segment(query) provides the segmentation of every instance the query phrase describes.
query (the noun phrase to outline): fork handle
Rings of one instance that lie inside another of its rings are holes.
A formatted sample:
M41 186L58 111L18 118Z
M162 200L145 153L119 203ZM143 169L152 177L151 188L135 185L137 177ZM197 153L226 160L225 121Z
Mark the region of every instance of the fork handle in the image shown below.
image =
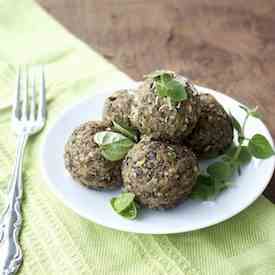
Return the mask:
M21 265L23 258L22 251L20 247L19 240L19 235L21 227L22 222L21 207L21 203L23 191L22 178L22 169L24 153L25 148L29 135L26 133L22 133L18 138L17 144L15 165L13 171L12 177L10 182L9 199L8 205L6 210L1 218L0 223L0 269L1 275L6 275L15 274Z

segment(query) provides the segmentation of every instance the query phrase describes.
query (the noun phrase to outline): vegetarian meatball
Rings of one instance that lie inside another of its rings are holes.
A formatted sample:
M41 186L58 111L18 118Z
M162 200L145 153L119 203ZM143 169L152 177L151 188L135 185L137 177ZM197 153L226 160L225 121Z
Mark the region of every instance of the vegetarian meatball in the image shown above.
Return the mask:
M201 113L197 125L193 131L187 138L185 143L194 151L198 158L203 159L215 157L221 154L232 144L233 138L233 128L232 121L230 117L224 109L212 95L208 94L199 94L200 99Z
M101 154L99 147L94 141L94 135L98 132L108 130L108 124L104 122L94 121L89 121L74 130L67 143L65 146L65 152L64 156L66 168L73 178L82 184L88 187L97 189L106 188L108 189L118 187L121 183L121 175L120 170L121 162L117 161L113 162L105 159Z
M109 122L114 121L121 124L126 126L130 126L130 122L129 118L133 96L128 90L121 90L116 92L105 100L104 107L103 115L103 119Z
M172 208L185 199L191 192L196 180L199 170L197 160L195 156L187 147L179 145L169 145L165 143L151 140L149 137L143 137L141 141L132 148L128 153L122 164L122 172L123 184L126 190L135 194L137 201L142 205L149 208L154 208L161 209Z
M179 81L185 88L188 98L185 100L172 104L168 97L162 97L157 94L156 90L156 86L153 79L148 79L144 81L142 85L138 88L138 92L135 94L130 115L130 120L133 126L137 128L143 135L149 135L158 140L169 141L176 143L180 143L184 137L191 133L198 120L199 114L199 98L194 95L196 95L196 91L193 85L186 79L180 76L175 76L175 79Z

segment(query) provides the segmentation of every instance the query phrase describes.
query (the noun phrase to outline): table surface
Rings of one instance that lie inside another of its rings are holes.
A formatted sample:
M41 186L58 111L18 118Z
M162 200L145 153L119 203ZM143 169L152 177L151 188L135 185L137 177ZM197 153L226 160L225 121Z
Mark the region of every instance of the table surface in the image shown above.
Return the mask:
M246 1L242 0L191 0L91 0L37 0L43 7L69 30L100 53L107 59L133 78L138 80L146 73L159 68L169 68L189 77L197 84L215 89L223 92L250 106L258 106L264 115L266 124L275 138L275 34L274 30L275 22L275 1L266 0L264 6L261 1L255 0ZM275 175L265 192L266 197L275 202Z

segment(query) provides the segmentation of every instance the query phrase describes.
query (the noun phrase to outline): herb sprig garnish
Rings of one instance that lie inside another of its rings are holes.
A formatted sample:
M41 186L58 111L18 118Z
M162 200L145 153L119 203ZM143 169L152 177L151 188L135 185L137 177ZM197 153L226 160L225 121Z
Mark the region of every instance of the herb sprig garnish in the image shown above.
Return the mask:
M165 97L169 99L171 103L175 103L183 101L188 99L188 95L187 88L181 82L174 78L176 77L175 73L171 71L161 70L159 70L145 76L145 78L154 80L154 87L156 92L158 96L163 97Z
M116 213L127 219L131 219L132 220L136 218L138 213L138 209L137 205L134 200L135 196L133 193L127 192L125 192L118 195L118 196L111 199L111 202L110 202L113 209Z
M115 121L112 121L113 125L112 129L116 132L118 132L126 136L135 142L138 142L139 138L139 136L138 131L122 124Z
M136 130L122 125L117 122L113 121L112 131L105 131L99 132L94 135L94 139L95 143L99 145L102 154L105 159L112 161L117 161L123 159L128 152L134 145L139 139L138 133ZM136 218L138 213L138 205L134 202L135 194L128 192L124 192L115 197L113 197L110 202L111 205L114 211L123 217L131 220Z
M256 134L250 138L245 137L245 129L249 117L254 117L258 119L262 119L262 115L258 112L257 108L249 109L243 106L239 107L246 112L246 113L242 126L238 121L230 112L233 126L238 135L237 144L233 144L220 160L213 163L208 166L205 173L198 176L197 183L191 195L191 198L205 200L216 196L221 192L232 184L231 179L236 172L241 173L241 167L249 163L253 157L260 159L267 159L275 154L274 150L266 138L260 134Z
M129 150L133 147L134 143L132 140L125 136L119 133L108 131L101 131L103 132L99 132L94 135L94 141L99 145L101 152L101 153L105 159L112 161L117 161L123 159Z
M136 131L127 127L125 127L116 122L113 121L113 127L112 127L114 131L103 131L99 132L94 135L94 139L95 143L99 145L102 154L105 159L112 161L117 161L123 159L128 152L138 140L138 135Z

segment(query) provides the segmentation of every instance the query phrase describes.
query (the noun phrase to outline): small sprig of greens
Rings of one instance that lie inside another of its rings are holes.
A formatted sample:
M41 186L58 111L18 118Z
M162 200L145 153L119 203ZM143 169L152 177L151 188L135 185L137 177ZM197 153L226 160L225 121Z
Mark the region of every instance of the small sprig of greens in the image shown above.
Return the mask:
M105 159L112 161L117 161L123 159L124 157L127 153L133 146L135 144L134 141L127 137L119 133L108 131L101 131L103 132L99 132L94 135L94 139L95 143L99 145L101 152L101 153Z
M161 76L168 77L169 79L173 79L176 75L175 72L168 70L156 70L152 72L151 73L144 76L144 78L148 79L159 80Z
M139 134L138 134L137 130L131 128L115 121L112 121L113 125L112 129L116 132L118 132L127 137L131 139L132 141L137 142L138 142L139 138Z
M166 97L172 102L170 103L175 103L183 101L188 99L188 94L187 89L181 82L176 79L175 78L175 73L171 71L161 70L159 70L145 76L146 78L153 79L157 95L161 97Z
M135 196L133 193L127 192L125 192L120 194L116 197L112 198L110 202L113 209L116 213L127 219L128 219L132 220L136 218L138 213L138 209L136 204L134 200Z
M196 199L204 200L215 197L221 192L231 185L232 185L231 178L237 171L241 174L241 167L249 163L253 157L260 159L267 159L275 154L274 150L268 140L262 134L256 134L250 138L245 137L245 127L250 116L259 119L263 116L258 112L257 107L253 109L249 109L243 106L239 107L246 112L246 113L242 126L238 121L230 112L230 115L233 126L238 135L238 144L233 144L222 157L220 160L209 165L206 170L207 174L202 174L198 176L196 185L191 195L191 198Z

